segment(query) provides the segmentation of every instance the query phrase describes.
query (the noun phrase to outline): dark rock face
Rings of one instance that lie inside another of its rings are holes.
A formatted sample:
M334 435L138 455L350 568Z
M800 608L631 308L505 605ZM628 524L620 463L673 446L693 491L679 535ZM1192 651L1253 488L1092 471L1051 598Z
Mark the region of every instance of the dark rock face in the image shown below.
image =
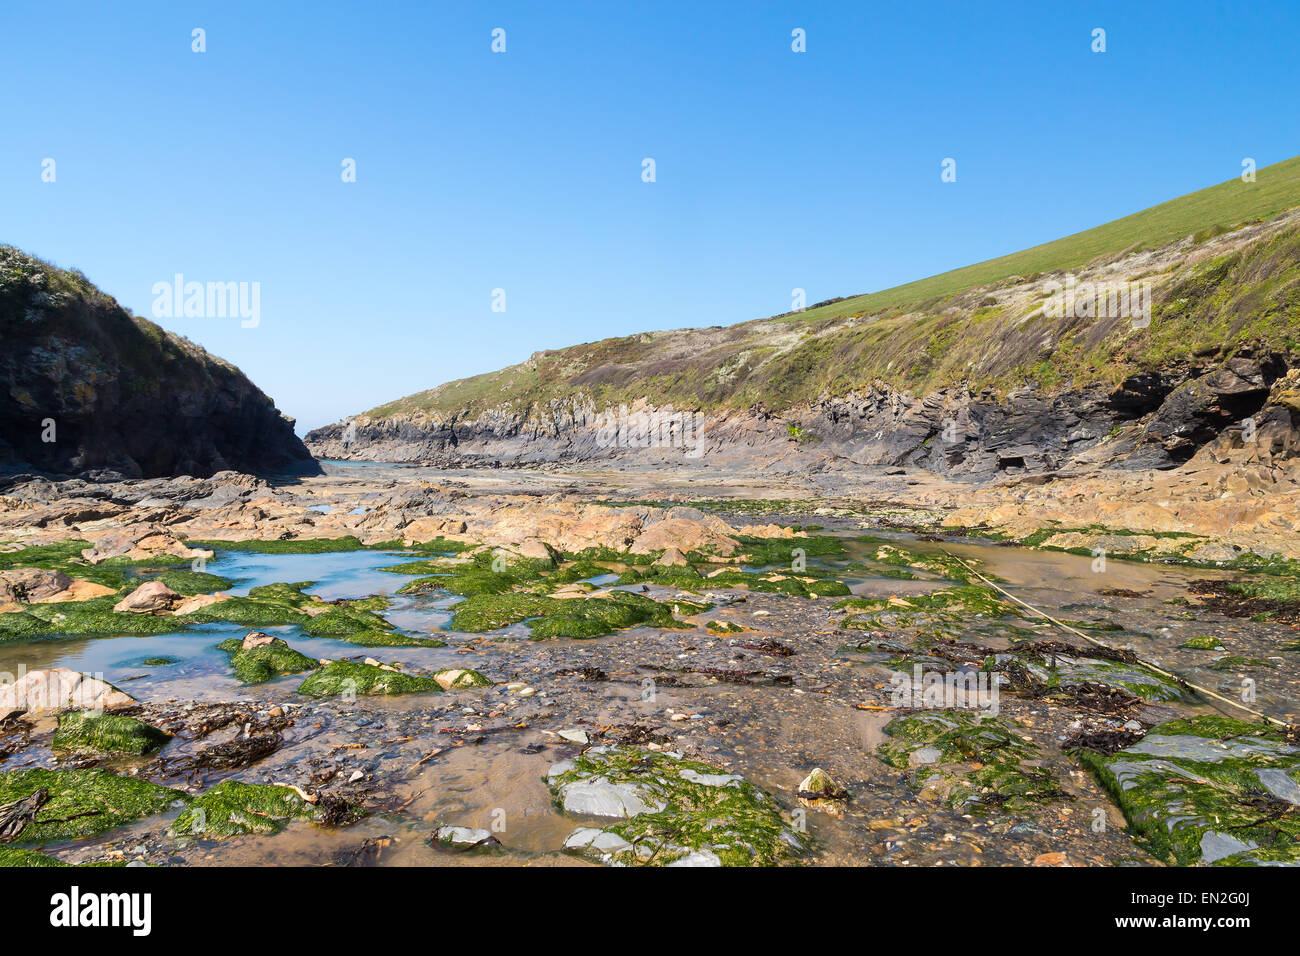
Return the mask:
M146 320L134 318L78 273L56 269L11 247L0 247L0 470L29 470L72 475L100 470L129 477L208 476L227 469L258 474L316 470L314 459L293 432L293 423L236 368Z
M1112 389L1099 386L1041 395L1028 387L1002 396L952 387L918 398L883 385L787 410L777 417L758 410L700 415L698 438L710 460L772 461L779 454L786 467L809 471L852 466L913 467L956 478L980 480L998 476L1056 471L1078 464L1129 469L1176 467L1250 417L1272 433L1289 428L1290 414L1275 413L1269 396L1289 368L1282 356L1243 350L1221 363L1143 371ZM526 413L502 406L466 420L429 415L358 418L310 432L306 442L320 457L478 465L493 461L520 464L626 458L681 460L683 448L613 446L599 439L600 410L580 396L553 400Z
M1221 366L1199 377L1191 377L1174 387L1144 428L1144 440L1159 446L1172 462L1179 463L1187 460L1200 448L1214 439L1227 427L1259 411L1268 397L1274 382L1286 372L1286 363L1279 357L1267 354L1258 356L1248 352L1231 357Z
M949 389L916 400L885 387L818 404L797 417L805 431L822 438L835 454L868 465L908 465L955 477L990 477L1002 471L1013 474L1058 470L1084 455L1093 463L1123 468L1170 468L1183 463L1225 431L1264 409L1274 383L1288 371L1281 356L1242 351L1218 366L1149 370L1130 378L1111 391L1098 387L1040 395L1027 388L1002 397Z

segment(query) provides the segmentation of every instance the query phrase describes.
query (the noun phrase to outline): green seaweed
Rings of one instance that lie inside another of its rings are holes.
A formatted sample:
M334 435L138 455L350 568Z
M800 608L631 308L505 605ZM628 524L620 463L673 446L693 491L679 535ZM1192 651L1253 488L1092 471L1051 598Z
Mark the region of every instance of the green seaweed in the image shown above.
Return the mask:
M298 693L318 698L337 697L351 698L357 696L376 694L389 695L426 692L441 692L442 688L434 678L412 675L354 661L331 661L310 675L298 688Z
M600 853L589 848L572 852L620 865L656 866L669 865L693 854L711 854L725 866L764 866L786 861L803 848L771 797L752 784L714 766L664 753L628 748L618 749L592 748L573 760L572 765L546 778L557 806L563 809L565 788L595 778L634 787L649 810L602 828L607 837L618 837L626 846Z
M208 594L226 590L233 586L233 581L224 577L208 573L182 569L164 571L157 579L177 593L189 596L200 594Z
M48 544L30 546L10 551L0 551L0 570L31 568L60 571L73 578L89 581L119 590L131 583L127 572L131 563L122 561L102 562L92 565L81 556L82 551L91 548L90 542L78 539L71 539Z
M657 602L645 596L617 589L599 597L559 599L530 594L477 595L456 606L450 626L454 630L476 633L483 633L527 621L534 639L567 638L591 638L610 634L619 629L640 626L681 629L689 626L673 618L674 608L678 613L691 614L697 613L709 606L687 601Z
M706 586L707 582L698 570L689 565L651 565L641 568L632 568L622 573L616 582L620 585L648 584L661 587L697 592Z
M319 666L319 661L300 653L280 638L274 638L271 643L257 647L245 649L241 638L229 638L216 646L230 656L230 663L236 677L244 684L260 684L280 676L312 670Z
M372 630L364 630L350 633L334 635L335 639L358 646L367 647L447 647L447 642L441 639L415 637L394 631Z
M41 844L96 835L164 810L178 801L184 803L190 800L188 794L139 779L96 769L52 770L36 768L0 772L0 806L29 796L39 789L47 790L50 798L15 839L14 843Z
M79 602L57 602L29 605L24 610L0 615L0 642L37 639L57 635L84 636L146 636L172 633L187 629L187 620L181 618L113 611L113 606L125 596L119 593Z
M36 850L0 845L0 868L56 868L69 867L72 865Z
M1218 861L1221 856L1227 866L1268 861L1269 855L1294 857L1300 844L1300 816L1292 812L1293 805L1269 792L1266 774L1275 773L1294 781L1300 780L1300 749L1287 745L1283 734L1268 726L1217 715L1208 715L1186 719L1176 719L1153 727L1142 740L1111 755L1082 749L1075 756L1094 775L1123 811L1131 832L1155 857L1179 865Z
M703 583L710 587L721 588L744 587L751 591L769 593L783 593L798 597L810 599L829 596L838 597L852 594L851 589L844 583L831 578L823 578L807 572L773 571L747 572L729 568L708 576Z
M968 813L983 813L1001 809L1022 812L1033 806L1060 798L1063 793L1055 776L1049 769L1029 763L1038 757L1038 748L1021 737L1009 722L995 716L946 711L904 715L893 719L883 730L890 739L878 746L876 756L892 767L908 769L913 754L925 747L937 750L937 758L913 772L912 785L921 787L937 775L947 787L946 801L951 808Z
M57 729L52 742L52 749L76 753L89 752L143 756L161 748L172 739L170 734L131 716L111 713L99 714L88 712L65 712L59 715Z
M333 604L316 600L302 592L314 582L270 584L252 588L246 597L234 597L196 610L184 617L187 621L230 623L256 629L296 624L308 635L317 637L349 635L365 631L393 629L391 624L373 611L344 602Z
M248 834L269 834L278 832L292 820L316 820L319 812L294 790L284 786L251 784L233 780L225 780L198 797L173 821L169 831L172 835L217 838Z
M364 550L368 547L354 536L345 536L337 538L263 540L252 539L240 541L213 539L198 539L185 542L190 547L210 550L281 555L334 553Z
M436 672L433 676L435 680L449 683L448 690L493 686L493 682L484 675L476 670L465 668L451 668Z

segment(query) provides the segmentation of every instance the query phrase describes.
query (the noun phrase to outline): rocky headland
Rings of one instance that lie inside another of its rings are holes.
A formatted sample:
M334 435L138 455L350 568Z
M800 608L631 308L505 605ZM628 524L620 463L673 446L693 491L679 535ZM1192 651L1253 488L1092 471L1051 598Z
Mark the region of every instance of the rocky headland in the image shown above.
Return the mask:
M203 478L228 469L259 473L316 470L310 454L293 432L293 421L280 413L270 399L232 365L145 319L131 315L78 272L59 269L6 245L0 255L0 472L37 472L63 476L97 472L129 478L187 475Z

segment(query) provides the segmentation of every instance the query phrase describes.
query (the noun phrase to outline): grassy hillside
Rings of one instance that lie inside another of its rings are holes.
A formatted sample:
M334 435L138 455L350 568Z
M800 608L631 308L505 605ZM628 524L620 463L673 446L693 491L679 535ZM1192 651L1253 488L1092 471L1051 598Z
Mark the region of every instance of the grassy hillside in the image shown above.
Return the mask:
M1155 248L1199 232L1205 238L1216 231L1222 232L1249 221L1269 219L1300 204L1300 156L1258 170L1255 183L1243 183L1239 177L1171 200L1102 225L1031 248L874 293L854 297L791 316L804 319L861 314L918 303L1010 277L1073 269L1099 258L1124 252Z
M1027 383L1047 388L1116 381L1138 369L1191 357L1227 354L1246 340L1260 340L1294 353L1300 349L1300 219L1282 214L1300 204L1299 157L1259 170L1255 184L1234 179L1053 242L884 291L845 299L800 313L721 328L645 333L539 353L520 365L442 385L372 409L370 417L415 413L470 415L504 403L520 410L580 393L602 406L641 397L692 407L759 405L773 411L880 380L919 392L959 382L1002 390ZM1045 316L1041 310L1043 275L1110 264L1128 281L1150 281L1155 289L1155 317L1149 329L1136 330L1125 320Z

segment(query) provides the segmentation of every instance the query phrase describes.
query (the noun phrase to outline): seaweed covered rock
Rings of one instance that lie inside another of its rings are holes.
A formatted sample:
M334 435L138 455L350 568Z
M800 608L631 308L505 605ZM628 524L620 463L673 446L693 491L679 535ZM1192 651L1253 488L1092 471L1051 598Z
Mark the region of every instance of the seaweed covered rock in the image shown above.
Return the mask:
M461 668L456 668L436 672L432 678L445 690L450 690L492 686L492 681L476 670Z
M1177 682L1137 662L1114 661L1088 657L1082 652L1076 657L1054 654L1051 661L1042 665L1028 664L1028 670L1034 676L1045 680L1049 687L1081 687L1096 684L1121 690L1148 702L1169 702L1187 700L1190 693Z
M837 814L841 812L849 796L848 791L839 785L827 772L820 768L814 768L799 784L797 794L800 804L811 809L817 809Z
M610 634L617 630L637 626L683 629L690 626L675 619L674 613L693 614L707 609L707 605L686 601L658 602L639 594L615 590L596 597L576 598L554 598L529 594L485 594L475 596L456 606L450 626L456 630L481 633L527 621L533 639L564 638L591 638Z
M59 868L72 866L70 864L35 850L0 845L0 868Z
M185 620L169 616L113 611L119 597L114 593L91 598L26 605L19 611L0 614L0 643L12 640L31 640L54 635L87 636L159 635L185 629Z
M801 840L793 833L772 797L740 777L705 763L685 759L676 754L627 748L595 748L551 767L546 778L555 803L564 813L619 819L605 827L583 826L566 837L564 851L600 862L617 865L726 866L771 865L782 861L805 849Z
M81 711L61 713L52 744L54 750L76 753L88 753L125 754L143 756L162 748L171 740L171 734L131 716L119 714L98 714Z
M190 797L185 793L132 777L95 769L51 770L37 768L0 772L0 830L13 843L42 844L98 834L189 802ZM17 814L15 804L22 804Z
M376 630L365 630L355 632L332 635L335 639L362 647L446 647L447 641L436 638L419 638L394 631Z
M432 846L464 852L498 850L502 847L499 841L489 830L454 826L440 826L429 840Z
M232 668L237 678L245 684L260 684L279 676L312 670L319 666L319 661L298 652L282 639L272 637L261 632L252 632L243 639L231 638L216 645L219 649L229 654Z
M251 784L233 780L226 780L197 797L176 819L170 827L171 834L215 838L249 834L268 834L277 832L292 820L315 820L319 818L319 808L304 799L296 789L284 786Z
M234 582L224 577L206 572L187 569L174 569L163 572L156 579L178 594L185 596L205 595L230 588Z
M389 695L424 692L441 692L443 688L436 678L407 674L393 668L352 661L330 661L306 679L298 688L299 693L317 698L336 697L352 698L357 696L376 694Z
M1116 801L1128 821L1130 831L1154 855L1173 864L1213 863L1223 865L1300 864L1300 747L1289 746L1283 734L1266 726L1220 716L1211 715L1169 721L1152 728L1142 740L1109 756L1088 750L1078 752L1078 757Z
M504 594L521 587L538 583L544 575L554 569L555 561L549 550L544 551L546 557L528 557L500 550L485 549L474 553L451 557L442 557L392 566L384 569L395 573L427 575L408 583L398 590L402 593L423 593L434 589L467 597L486 594Z
M842 622L841 627L867 629L943 625L956 627L964 631L974 618L994 620L1006 618L1017 619L1023 617L1018 607L1002 599L996 590L980 585L965 584L942 588L923 594L910 594L906 597L870 598L850 598L834 605L838 609L854 612Z
M952 809L973 814L1000 810L1018 811L1065 796L1052 772L1038 764L1038 748L1015 732L1014 726L1001 718L958 711L914 713L892 719L883 729L889 739L877 748L877 757L894 768L910 769L909 781L915 788L935 788Z
M183 600L183 596L169 587L159 579L143 583L116 604L112 610L117 613L156 614L164 613L171 610Z
M214 604L196 609L185 616L189 621L232 623L255 628L296 625L311 636L338 636L378 630L383 631L392 630L392 625L374 611L344 603L328 603L316 596L303 593L312 582L277 583L251 588L245 597L231 597Z
M704 581L711 587L743 587L751 591L770 593L782 593L811 600L820 597L834 596L841 597L852 593L850 588L842 582L827 575L815 573L810 569L796 573L787 570L750 572L732 568L728 568L711 573ZM669 583L674 578L659 575L649 579L653 584L658 576L660 583Z

